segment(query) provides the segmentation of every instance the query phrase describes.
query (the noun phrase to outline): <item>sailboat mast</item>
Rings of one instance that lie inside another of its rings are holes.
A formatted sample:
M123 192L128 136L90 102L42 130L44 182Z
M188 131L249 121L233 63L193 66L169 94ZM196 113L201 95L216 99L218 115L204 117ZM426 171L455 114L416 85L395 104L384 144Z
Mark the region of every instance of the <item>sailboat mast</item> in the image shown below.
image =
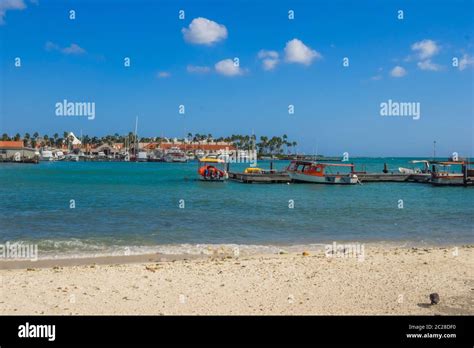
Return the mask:
M135 133L135 142L134 151L135 159L136 161L137 151L138 141L137 136L138 120L138 116L136 116Z

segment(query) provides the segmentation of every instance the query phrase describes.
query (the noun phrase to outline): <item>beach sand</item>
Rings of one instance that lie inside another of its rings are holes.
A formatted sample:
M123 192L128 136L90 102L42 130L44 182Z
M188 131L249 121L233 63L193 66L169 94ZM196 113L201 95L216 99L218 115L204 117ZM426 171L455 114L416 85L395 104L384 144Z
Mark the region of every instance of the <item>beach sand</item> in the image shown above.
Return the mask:
M354 257L328 257L323 250L303 254L303 250L279 254L240 256L218 256L185 260L162 261L151 255L121 259L106 258L98 260L50 260L33 263L5 261L0 262L0 314L93 314L137 314L170 315L193 314L241 315L360 314L382 314L461 315L474 314L474 246L460 246L456 252L454 247L412 247L365 245L364 261ZM429 293L439 293L440 304L429 305Z

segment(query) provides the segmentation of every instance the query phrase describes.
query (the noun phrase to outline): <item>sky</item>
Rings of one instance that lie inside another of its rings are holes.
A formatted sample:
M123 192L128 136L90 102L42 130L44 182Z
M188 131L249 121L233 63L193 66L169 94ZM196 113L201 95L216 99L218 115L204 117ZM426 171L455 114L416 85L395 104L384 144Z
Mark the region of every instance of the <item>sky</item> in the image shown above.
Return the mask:
M473 1L273 1L206 1L84 0L80 1L26 0L0 0L0 133L61 134L65 131L99 136L112 133L126 134L134 129L137 115L139 136L184 137L188 132L224 136L233 134L284 135L297 142L299 152L329 155L372 156L432 156L434 139L438 156L448 156L455 152L462 156L474 156L473 47ZM65 101L95 103L95 118L57 115L56 104ZM414 104L419 106L419 116L381 116L381 104L390 102ZM179 113L179 105L184 105L184 114ZM127 56L131 66L125 66Z

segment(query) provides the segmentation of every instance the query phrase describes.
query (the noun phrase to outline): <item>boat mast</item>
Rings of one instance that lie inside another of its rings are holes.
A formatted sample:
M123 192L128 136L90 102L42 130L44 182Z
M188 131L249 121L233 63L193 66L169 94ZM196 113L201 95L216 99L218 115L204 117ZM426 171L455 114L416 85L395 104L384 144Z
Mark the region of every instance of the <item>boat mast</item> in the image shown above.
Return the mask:
M135 132L134 139L135 137L135 142L134 151L135 161L137 158L137 151L138 141L137 136L138 120L138 116L136 116Z

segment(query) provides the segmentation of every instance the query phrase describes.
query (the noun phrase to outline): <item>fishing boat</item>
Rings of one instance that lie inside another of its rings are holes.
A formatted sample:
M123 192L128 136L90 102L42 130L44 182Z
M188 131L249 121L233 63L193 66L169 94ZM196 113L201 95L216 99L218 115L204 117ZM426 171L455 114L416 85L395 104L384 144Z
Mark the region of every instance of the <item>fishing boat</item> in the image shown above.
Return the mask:
M205 157L200 159L199 158L198 177L199 179L205 181L224 181L228 179L228 173L225 167L225 161L221 160L222 159Z
M431 174L431 184L438 186L470 186L474 185L474 169L470 169L468 165L473 164L466 161L444 161L439 162L433 162Z
M184 151L181 150L177 147L172 147L165 153L164 160L166 162L178 162L182 163L188 161L188 159Z
M357 175L353 173L354 168L354 164L344 164L322 163L310 161L293 160L286 170L293 181L298 182L302 182L326 184L355 184L359 183Z

